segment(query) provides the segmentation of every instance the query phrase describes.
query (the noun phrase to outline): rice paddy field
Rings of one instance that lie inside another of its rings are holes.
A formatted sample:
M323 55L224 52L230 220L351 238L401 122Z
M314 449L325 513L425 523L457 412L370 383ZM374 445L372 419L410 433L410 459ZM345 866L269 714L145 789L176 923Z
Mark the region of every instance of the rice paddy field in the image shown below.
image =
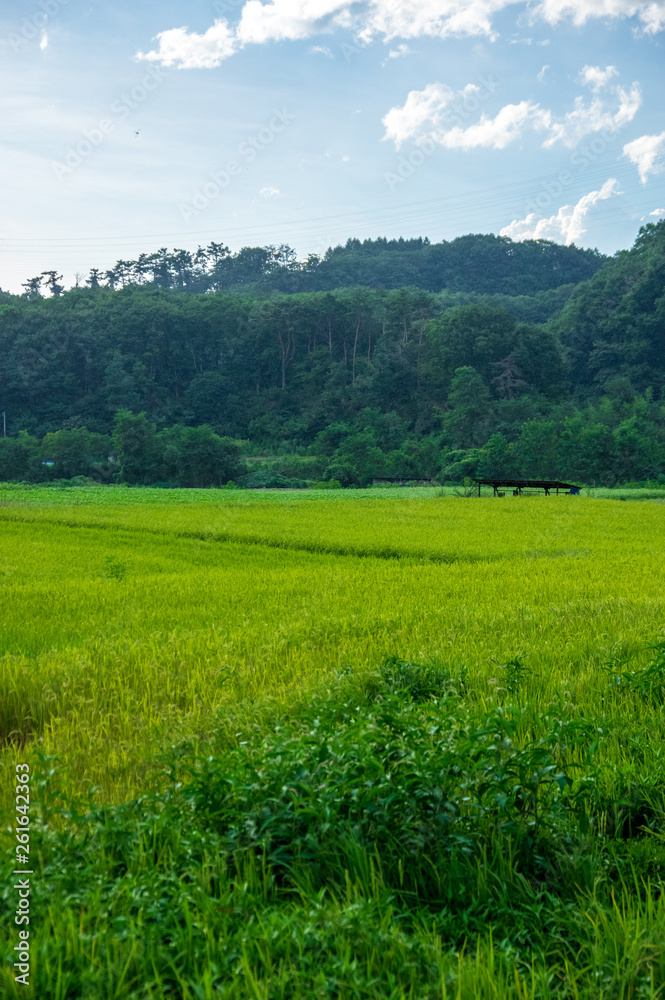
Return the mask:
M0 779L4 865L0 901L3 996L61 1000L213 1000L508 998L653 998L665 996L665 507L653 491L550 497L464 497L454 490L286 491L5 487L0 487ZM28 985L15 982L16 776L30 770L30 973Z

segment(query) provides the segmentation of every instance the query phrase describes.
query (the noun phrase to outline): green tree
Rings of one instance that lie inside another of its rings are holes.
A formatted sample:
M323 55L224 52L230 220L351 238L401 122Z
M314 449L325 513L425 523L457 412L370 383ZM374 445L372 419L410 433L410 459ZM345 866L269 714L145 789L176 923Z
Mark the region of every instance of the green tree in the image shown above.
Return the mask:
M147 420L146 413L134 414L126 410L118 410L114 422L112 439L115 455L120 467L119 475L122 481L135 485L148 484L158 482L162 457L154 423Z
M25 431L21 431L17 437L0 438L0 481L26 481L30 482L39 481L46 478L45 470L41 463L39 439L31 436Z
M618 474L616 470L615 443L612 431L607 425L593 421L582 415L565 418L560 435L561 469L563 478L588 484L615 485L618 480Z
M330 465L338 468L343 467L356 470L355 481L357 485L365 485L375 477L382 477L385 473L385 455L377 445L375 436L372 430L368 429L360 433L353 434L345 438L333 455ZM326 472L325 479L337 479L343 483L344 474L335 474Z
M109 479L111 472L110 455L112 447L111 438L105 435L91 433L85 428L64 429L46 435L41 444L41 460L47 464L53 478L71 478L77 476L85 476L105 481Z
M625 482L635 480L655 479L665 466L665 450L656 437L655 429L651 423L638 415L634 415L620 424L613 434L615 449L615 469L619 482Z
M105 367L103 384L101 391L106 403L107 411L111 414L115 414L119 409L136 410L140 404L140 396L137 390L135 377L126 371L126 361L119 352L115 351Z
M529 479L557 479L560 473L561 459L561 450L557 426L555 420L543 420L533 419L524 424L519 438L515 445L515 458L522 477Z
M492 434L487 442L479 453L479 459L476 470L478 478L520 478L515 455L515 449L513 444L509 444L504 435L500 432Z
M157 436L162 456L164 479L182 487L203 488L222 485L237 478L247 471L240 460L238 443L228 438L219 437L207 424L195 428L176 426L161 432Z
M481 375L473 367L465 366L455 370L448 399L448 409L443 418L444 435L456 449L466 449L480 446L486 441L492 415L492 408L489 391Z

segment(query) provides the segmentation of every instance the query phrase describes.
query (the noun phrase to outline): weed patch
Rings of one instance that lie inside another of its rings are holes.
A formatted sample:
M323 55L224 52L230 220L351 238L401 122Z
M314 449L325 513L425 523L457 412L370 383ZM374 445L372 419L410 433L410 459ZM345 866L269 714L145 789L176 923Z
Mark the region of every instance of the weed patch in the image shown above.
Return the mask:
M190 745L176 747L163 758L170 778L166 790L117 806L97 806L92 798L75 800L58 783L57 762L42 757L34 840L38 873L34 913L39 954L33 995L47 998L59 967L60 997L113 997L196 997L203 981L209 996L240 1000L248 995L287 998L437 997L445 989L460 997L508 997L558 998L593 995L599 981L615 992L624 973L610 947L639 925L647 935L636 961L649 954L648 941L665 922L664 906L648 892L636 901L624 886L621 909L612 910L608 844L624 830L595 827L602 773L594 754L599 729L594 723L536 714L529 706L483 710L443 688L434 671L393 658L385 662L372 689L353 675L344 676L331 693L318 694L295 716L274 719L266 732L256 731L216 756L193 758ZM654 983L665 984L665 967L652 966ZM634 997L646 997L636 973ZM624 857L617 884L632 862ZM101 987L99 963L107 970Z

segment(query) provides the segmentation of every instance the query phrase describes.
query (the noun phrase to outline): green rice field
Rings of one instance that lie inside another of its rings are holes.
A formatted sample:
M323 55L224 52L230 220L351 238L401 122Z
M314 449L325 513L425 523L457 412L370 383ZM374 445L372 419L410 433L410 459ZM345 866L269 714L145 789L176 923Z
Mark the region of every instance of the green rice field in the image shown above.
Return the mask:
M213 1000L508 998L653 998L665 996L665 507L654 492L628 491L583 496L478 498L453 490L266 491L0 487L0 729L4 859L0 914L4 928L1 995L49 1000ZM31 976L27 987L13 981L15 765L31 768Z

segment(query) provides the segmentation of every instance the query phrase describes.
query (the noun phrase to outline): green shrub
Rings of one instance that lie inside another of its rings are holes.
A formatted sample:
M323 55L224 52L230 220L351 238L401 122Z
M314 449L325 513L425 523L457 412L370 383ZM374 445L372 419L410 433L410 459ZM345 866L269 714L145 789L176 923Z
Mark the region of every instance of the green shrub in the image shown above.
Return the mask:
M630 661L621 660L613 662L604 668L611 678L611 685L625 692L636 694L647 701L652 701L662 704L665 700L665 641L654 644L650 647L656 654L646 665L632 669L625 669Z

